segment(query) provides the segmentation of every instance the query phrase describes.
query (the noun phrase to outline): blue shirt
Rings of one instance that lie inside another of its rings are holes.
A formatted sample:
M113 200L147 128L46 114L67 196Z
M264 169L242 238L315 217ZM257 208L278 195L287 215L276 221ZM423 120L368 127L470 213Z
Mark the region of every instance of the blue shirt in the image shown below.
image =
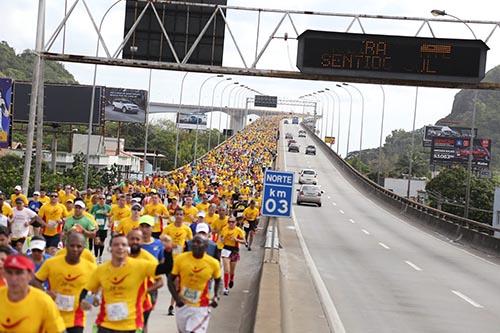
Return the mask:
M40 208L41 208L42 204L40 201L33 201L33 200L29 202L28 207L28 208L37 213L38 213Z
M164 247L162 242L158 239L153 238L153 242L149 244L142 244L141 247L145 250L151 254L161 262L164 260Z

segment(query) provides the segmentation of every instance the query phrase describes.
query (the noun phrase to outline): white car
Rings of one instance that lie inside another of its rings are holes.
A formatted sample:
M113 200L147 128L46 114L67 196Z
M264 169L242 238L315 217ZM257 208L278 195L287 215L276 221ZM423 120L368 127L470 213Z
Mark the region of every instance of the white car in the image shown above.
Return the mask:
M113 108L113 110L118 111L125 113L137 114L140 110L139 106L132 102L128 100L124 99L116 99L112 102Z
M310 184L317 185L317 174L315 170L311 169L302 169L299 173L299 184Z

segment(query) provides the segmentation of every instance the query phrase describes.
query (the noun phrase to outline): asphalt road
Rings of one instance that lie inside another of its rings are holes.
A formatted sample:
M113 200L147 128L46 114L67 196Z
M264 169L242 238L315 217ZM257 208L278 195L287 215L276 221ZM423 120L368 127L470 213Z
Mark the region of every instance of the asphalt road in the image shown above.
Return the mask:
M500 265L490 259L476 255L436 234L430 234L411 225L398 215L379 206L351 185L318 148L316 157L304 155L306 144L314 144L311 138L298 138L297 132L301 128L296 125L284 125L283 137L286 132L291 132L300 145L300 153L285 153L286 170L298 171L302 168L314 168L318 173L319 184L325 192L322 198L322 207L293 205L294 214L314 263L340 318L340 325L344 327L346 332L465 332L500 332Z

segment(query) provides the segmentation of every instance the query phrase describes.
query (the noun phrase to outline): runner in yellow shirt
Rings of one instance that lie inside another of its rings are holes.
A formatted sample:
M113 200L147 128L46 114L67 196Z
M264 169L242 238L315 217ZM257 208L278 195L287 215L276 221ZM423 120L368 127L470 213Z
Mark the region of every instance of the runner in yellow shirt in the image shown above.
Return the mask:
M208 201L208 196L205 192L201 197L203 201L196 205L196 207L198 210L199 211L203 211L207 214L210 206L210 204Z
M188 225L189 225L196 220L197 212L198 214L198 209L194 206L192 205L193 201L192 196L188 196L184 198L183 212L184 210L184 222Z
M96 319L96 324L99 332L108 332L112 330L120 332L142 330L144 324L143 319L143 312L144 282L146 278L170 273L173 263L171 253L165 250L165 262L158 265L152 262L128 257L129 245L127 239L124 235L114 235L111 240L111 259L98 267L91 276L86 288L82 292L80 296L81 307L85 310L91 310L91 304L85 299L88 291L95 293L101 289L102 296L100 309ZM164 248L168 248L166 243Z
M245 238L247 246L250 252L256 230L258 225L258 219L260 212L259 208L256 207L256 202L252 199L249 206L243 210L244 225L244 229L246 237Z
M175 222L170 224L163 230L162 235L167 235L171 237L173 243L172 248L173 246L172 252L174 256L175 256L183 252L185 247L186 241L191 240L193 237L192 231L190 227L183 223L184 216L184 212L182 208L178 208L175 212Z
M176 306L176 321L178 332L194 332L201 333L206 332L208 328L210 312L209 306L216 308L218 304L218 293L221 277L220 265L218 261L206 254L208 243L208 239L204 236L197 234L191 243L192 251L184 253L175 258L172 271L168 278L168 283L169 289L175 300ZM213 280L214 284L214 297L210 300L210 285Z
M131 211L129 206L126 203L126 196L121 194L118 198L117 204L113 205L112 204L110 215L110 226L112 230L113 231L115 230L114 229L117 225L119 221L131 215Z
M46 260L35 275L35 279L33 283L39 288L43 290L43 283L48 280L49 284L48 294L54 299L65 324L67 332L76 333L83 333L86 321L86 317L78 301L81 292L88 282L91 275L97 266L95 264L81 258L86 241L82 234L75 232L70 232L67 237L66 246L67 252L66 256L57 256Z
M13 207L17 198L21 198L23 201L24 206L27 207L28 205L28 201L26 196L21 192L22 190L21 186L18 185L14 187L14 192L11 196L10 199L10 203Z
M116 227L114 232L118 234L121 234L126 235L131 231L138 228L139 226L139 222L142 208L140 204L136 203L132 205L131 212L131 216L121 219Z
M220 207L218 210L219 214L219 218L213 222L211 226L212 232L212 239L216 242L221 231L228 223L229 216L226 215L227 209L225 208Z
M20 255L8 255L3 264L7 286L0 288L0 332L5 333L37 333L41 332L60 333L65 332L65 327L64 322L54 302L49 295L42 291L29 285L33 278L33 274L35 269L33 262L27 257Z
M144 214L152 216L155 218L155 226L153 227L153 231L152 236L157 239L161 235L163 228L169 223L167 223L169 216L169 212L166 206L161 202L160 197L157 193L153 193L152 196L151 202L146 205L144 209Z
M239 250L239 244L245 244L245 234L243 230L236 226L236 218L232 215L228 221L228 225L221 230L220 234L218 247L223 249L221 251L221 256L224 269L224 295L229 295L229 288L232 288L234 284L234 277L237 263L240 259Z
M205 217L205 221L212 229L212 223L213 223L219 219L219 214L215 213L217 208L217 205L213 204L210 204L210 206L208 210L208 214Z
M51 199L50 203L43 205L40 209L38 214L40 218L45 222L42 223L43 229L43 235L46 241L47 252L50 252L57 248L60 241L60 235L62 231L62 227L64 222L63 219L68 216L67 210L64 205L59 203L58 196L56 192L50 194Z

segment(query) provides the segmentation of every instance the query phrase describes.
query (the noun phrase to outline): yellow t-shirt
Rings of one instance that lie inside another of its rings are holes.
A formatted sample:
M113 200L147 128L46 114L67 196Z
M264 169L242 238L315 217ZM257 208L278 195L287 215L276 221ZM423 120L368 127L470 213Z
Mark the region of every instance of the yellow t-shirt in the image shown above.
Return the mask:
M62 226L56 223L62 219L68 216L68 213L65 206L59 203L53 205L50 203L42 206L40 209L38 214L40 218L42 218L45 222L49 224L45 229L44 227L43 235L48 236L54 236L62 231Z
M211 216L208 214L205 216L205 222L211 226L213 223L219 219L219 215L215 213Z
M198 214L198 209L194 206L189 207L184 206L183 208L184 214L184 222L189 224L193 222L196 218L197 212ZM192 220L189 216L192 216L193 218Z
M13 214L13 210L11 206L9 204L5 203L4 202L1 209L2 215L9 217L11 217Z
M42 205L46 204L50 202L50 197L46 196L42 197L40 195L39 200L42 204Z
M64 204L70 199L74 201L74 200L76 197L75 195L71 193L67 194L65 192L61 195L60 193L59 196L59 201Z
M139 220L135 221L133 220L131 216L128 217L123 219L119 221L117 226L114 231L120 234L127 235L131 230L136 229L139 227Z
M28 204L28 201L26 196L23 194L21 193L17 195L16 194L12 194L11 197L11 204L14 205L17 198L21 198L22 199L25 206L29 205Z
M220 217L211 224L212 232L220 232L224 227L228 225L228 222L229 216L225 216L222 220Z
M176 226L175 223L172 223L163 229L162 235L167 235L171 237L174 246L173 251L174 256L179 254L183 252L184 247L187 240L192 240L193 236L191 228L184 224L179 227Z
M112 205L110 213L111 214L111 218L114 224L118 223L121 220L127 217L131 216L131 212L130 208L127 204L122 208L117 205Z
M90 250L86 248L84 248L80 258L90 262L94 264L96 264L96 261L94 256ZM65 257L67 253L67 249L65 248L61 248L55 255L56 257L60 256L64 256Z
M208 213L208 209L210 205L210 203L209 202L205 203L202 202L197 205L196 204L196 209L197 207L198 211L205 211L205 213Z
M67 263L64 256L56 256L45 261L35 275L38 280L43 281L48 280L51 291L56 293L56 304L67 328L74 327L85 327L86 319L85 313L80 307L79 300L79 296L84 287L86 286L91 275L97 266L93 263L86 260L80 260L78 264L72 265Z
M7 288L0 288L0 323L0 332L11 333L33 333L46 332L48 333L65 331L65 327L64 322L53 300L43 291L33 287L29 287L29 291L26 297L22 300L18 302L12 302L8 299L7 292Z
M248 207L244 209L243 213L243 217L248 221L255 221L259 215L259 209L256 207L252 209L251 207Z
M195 307L207 307L210 302L209 294L210 290L209 286L211 279L219 279L221 276L220 266L218 261L205 253L202 258L198 259L193 256L191 252L187 252L175 257L173 267L171 274L180 276L179 289L179 294L183 299L187 305Z
M145 206L144 210L144 214L153 216L155 219L155 224L152 230L152 232L161 232L163 229L164 225L166 225L165 221L161 218L158 216L164 216L168 217L170 215L165 205L160 203L156 204L150 203ZM158 217L155 216L157 215Z
M235 239L245 240L245 233L241 228L237 227L230 229L228 225L221 230L219 240L219 248L222 248L224 246L238 247L239 244Z
M113 267L110 260L97 267L91 277L85 289L96 293L100 288L102 291L102 302L99 313L96 320L96 324L105 328L119 331L136 330L143 327L143 315L144 283L146 278L155 276L155 272L157 265L153 262L129 257L124 265L120 267Z

